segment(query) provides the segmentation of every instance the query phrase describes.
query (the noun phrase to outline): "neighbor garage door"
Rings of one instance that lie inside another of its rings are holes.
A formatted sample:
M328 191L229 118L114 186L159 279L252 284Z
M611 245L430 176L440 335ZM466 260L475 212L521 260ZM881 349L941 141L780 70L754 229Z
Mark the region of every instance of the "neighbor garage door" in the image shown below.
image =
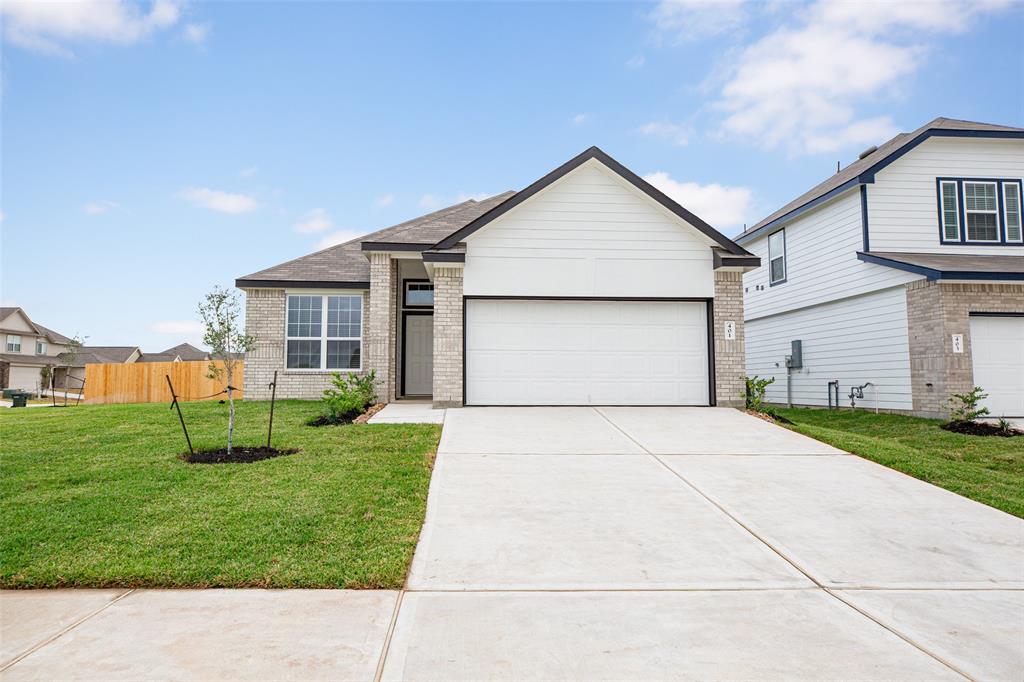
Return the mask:
M1024 317L998 316L978 316L972 315L970 319L971 349L975 385L981 387L989 397L983 403L994 416L1007 416L1024 417Z
M514 300L470 299L466 300L466 405L709 405L709 374L707 308L706 302L642 301Z

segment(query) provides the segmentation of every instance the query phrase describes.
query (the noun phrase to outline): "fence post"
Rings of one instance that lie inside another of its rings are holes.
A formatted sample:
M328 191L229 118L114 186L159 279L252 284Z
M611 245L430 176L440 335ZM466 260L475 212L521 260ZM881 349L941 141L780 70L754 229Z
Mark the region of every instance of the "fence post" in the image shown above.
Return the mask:
M172 409L176 407L179 418L188 446L191 455L194 456L194 452L187 430L180 408L179 402L174 390L173 385L169 376L169 375L164 374L169 387L172 397Z

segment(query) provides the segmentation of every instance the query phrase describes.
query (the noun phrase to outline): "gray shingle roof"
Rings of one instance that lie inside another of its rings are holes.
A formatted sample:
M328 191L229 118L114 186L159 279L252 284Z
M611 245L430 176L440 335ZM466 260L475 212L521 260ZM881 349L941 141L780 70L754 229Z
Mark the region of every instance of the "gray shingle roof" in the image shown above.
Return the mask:
M369 263L362 249L362 242L417 244L434 244L513 195L511 190L480 201L468 200L358 238L242 277L236 282L240 287L251 281L276 282L348 282L364 284L369 282Z
M877 150L861 159L855 161L766 217L736 237L736 240L740 240L764 226L794 210L820 197L850 181L872 166L910 143L921 134L929 130L953 130L1007 132L1024 132L1024 129L998 125L939 117L910 133L901 133L879 146Z
M144 363L167 362L173 362L181 358L176 353L142 353L136 362Z
M76 355L74 366L83 366L87 364L118 363L124 363L139 348L135 346L83 346ZM62 357L67 354L61 354Z
M188 343L182 343L160 352L161 355L165 354L176 355L180 357L182 361L205 360L209 358L208 353Z
M883 252L869 251L865 255L888 260L897 263L926 268L940 272L973 272L994 274L1024 274L1024 257L1017 255L986 255Z

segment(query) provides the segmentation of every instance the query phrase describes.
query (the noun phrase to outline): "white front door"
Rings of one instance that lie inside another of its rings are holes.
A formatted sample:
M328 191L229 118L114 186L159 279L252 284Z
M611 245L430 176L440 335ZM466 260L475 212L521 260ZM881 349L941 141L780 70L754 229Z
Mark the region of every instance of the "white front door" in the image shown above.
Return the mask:
M407 314L405 318L404 352L403 395L431 395L433 378L433 316L429 314Z
M709 405L709 373L707 305L704 301L516 300L472 299L466 300L466 405Z
M981 404L987 408L993 416L1024 417L1024 317L996 316L970 316L970 327L974 385L982 388L989 397Z

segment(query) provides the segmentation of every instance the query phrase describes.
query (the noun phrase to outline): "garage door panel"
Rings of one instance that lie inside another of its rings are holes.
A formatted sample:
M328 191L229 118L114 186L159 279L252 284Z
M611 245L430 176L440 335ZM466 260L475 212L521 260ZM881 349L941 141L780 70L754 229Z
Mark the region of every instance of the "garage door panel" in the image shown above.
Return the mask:
M706 303L698 302L495 300L469 299L466 303L466 404L486 405L589 404L671 404L708 405L708 384Z
M981 403L995 416L1024 416L1024 317L971 316L970 321L971 349L974 379L974 384L981 387L989 397Z

